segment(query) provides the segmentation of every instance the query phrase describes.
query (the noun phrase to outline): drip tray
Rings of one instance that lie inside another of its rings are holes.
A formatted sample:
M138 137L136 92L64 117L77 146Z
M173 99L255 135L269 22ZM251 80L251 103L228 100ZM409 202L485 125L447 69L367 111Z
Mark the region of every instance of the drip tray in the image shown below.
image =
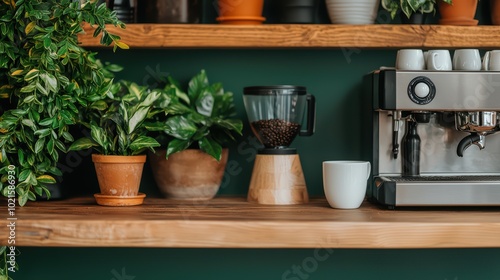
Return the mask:
M450 182L448 183L455 182L491 182L500 183L500 176L413 176L409 177L378 177L384 180L403 183L406 182L420 182L424 183L437 182Z
M375 192L374 194L377 201L390 206L500 206L500 176L493 175L491 176L423 176L401 177L382 176L374 178Z

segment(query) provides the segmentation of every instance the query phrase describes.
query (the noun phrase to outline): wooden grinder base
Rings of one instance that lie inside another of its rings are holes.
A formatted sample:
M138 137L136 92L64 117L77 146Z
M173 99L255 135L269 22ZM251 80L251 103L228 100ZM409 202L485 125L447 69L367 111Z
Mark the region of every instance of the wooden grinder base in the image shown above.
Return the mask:
M307 203L309 199L299 156L298 154L288 155L267 155L257 154L256 157L252 174L247 200L255 203L271 205L281 205L300 204Z

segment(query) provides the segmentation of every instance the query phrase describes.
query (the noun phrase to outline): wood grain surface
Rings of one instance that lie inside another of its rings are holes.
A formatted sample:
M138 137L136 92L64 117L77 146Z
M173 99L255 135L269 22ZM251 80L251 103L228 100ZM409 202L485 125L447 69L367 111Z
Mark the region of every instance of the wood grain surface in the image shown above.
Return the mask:
M110 29L119 36L132 48L312 48L447 48L500 48L500 26L465 26L425 25L398 25L394 24L378 25L370 25L296 24L268 24L253 26L232 26L213 24L128 24L126 29ZM100 47L99 39L92 37L93 28L87 25L85 34L80 36L80 41L84 47Z
M180 202L159 198L146 198L143 205L128 207L112 207L98 206L93 198L87 197L56 201L29 202L26 206L16 209L15 246L119 247L171 247L194 248L407 248L445 248L500 247L500 207L476 208L408 208L397 210L388 210L367 202L355 210L339 210L330 208L324 198L311 199L310 203L302 205L272 206L261 205L247 202L245 198L217 198L204 202ZM0 243L6 245L9 234L7 215L0 222Z

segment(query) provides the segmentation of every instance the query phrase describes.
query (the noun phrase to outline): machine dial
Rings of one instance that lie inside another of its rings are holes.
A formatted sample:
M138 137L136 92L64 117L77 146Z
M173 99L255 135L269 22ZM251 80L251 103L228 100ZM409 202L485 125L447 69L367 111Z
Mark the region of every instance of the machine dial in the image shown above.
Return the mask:
M420 76L415 78L409 83L408 88L408 96L413 102L417 104L424 105L429 103L433 100L435 96L436 90L434 83L428 78L423 76Z

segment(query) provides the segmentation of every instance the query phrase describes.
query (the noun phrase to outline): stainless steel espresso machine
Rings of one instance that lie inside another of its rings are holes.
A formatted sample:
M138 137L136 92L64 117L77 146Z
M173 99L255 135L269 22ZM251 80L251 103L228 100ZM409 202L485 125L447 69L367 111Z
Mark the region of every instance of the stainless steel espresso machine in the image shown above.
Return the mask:
M500 206L500 133L496 133L500 128L500 72L479 71L475 72L459 71L403 71L391 69L373 71L368 77L373 100L372 163L373 181L368 190L368 195L371 200L393 208L399 206Z

